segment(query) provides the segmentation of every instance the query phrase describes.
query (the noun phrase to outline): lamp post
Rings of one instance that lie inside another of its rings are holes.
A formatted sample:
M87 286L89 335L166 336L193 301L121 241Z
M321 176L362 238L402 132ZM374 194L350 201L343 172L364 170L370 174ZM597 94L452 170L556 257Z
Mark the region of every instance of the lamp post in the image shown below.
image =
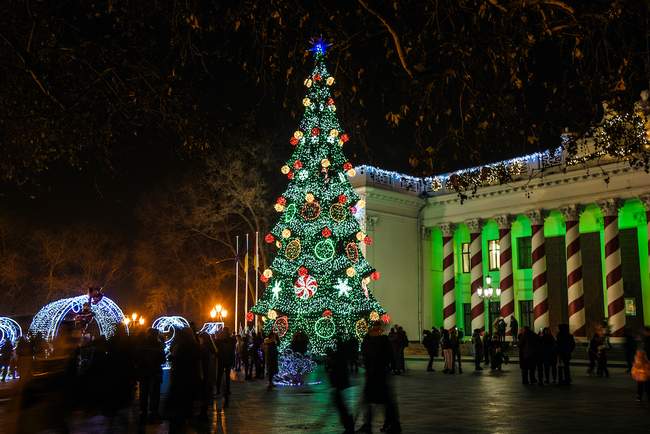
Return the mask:
M211 319L218 321L223 322L225 317L227 317L228 312L227 310L223 308L221 304L217 304L210 312L210 315Z
M145 322L145 318L135 312L133 312L130 318L126 316L123 320L123 323L127 326L136 327L141 326L139 327L144 326Z
M480 298L490 301L496 301L500 299L501 293L501 289L498 287L494 288L491 284L492 283L492 279L490 275L485 276L485 287L481 287L477 288L477 293Z

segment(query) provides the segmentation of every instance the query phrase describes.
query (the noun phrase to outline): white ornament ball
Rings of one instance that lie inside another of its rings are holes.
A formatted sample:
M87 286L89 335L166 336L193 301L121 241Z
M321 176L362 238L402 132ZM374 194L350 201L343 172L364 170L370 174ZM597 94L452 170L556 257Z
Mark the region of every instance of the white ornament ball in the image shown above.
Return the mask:
M331 164L329 160L330 159L325 159L321 160L321 166L325 168L329 167Z
M309 107L311 104L310 98L307 97L303 99L303 104L305 107Z
M311 193L307 193L305 196L305 198L306 202L311 203L313 202L315 198L313 194Z
M335 81L333 76L331 76L327 78L326 83L329 86L331 86L334 82Z
M267 317L271 320L275 320L277 317L277 312L275 310L271 309L270 309L267 314Z
M281 173L285 175L287 175L290 171L290 167L287 165L285 165L281 167Z
M287 238L291 236L291 232L290 229L286 228L282 231L282 233L281 234L283 238Z
M349 177L353 177L356 176L356 170L354 168L347 170L347 174Z
M277 203L274 206L274 207L277 212L281 212L284 211L284 205Z
M346 275L349 277L354 277L356 274L356 270L352 267L350 267L346 269Z
M360 231L356 233L356 237L358 241L363 241L366 235L361 231Z
M271 278L273 274L271 269L265 269L263 273L263 275L267 278Z

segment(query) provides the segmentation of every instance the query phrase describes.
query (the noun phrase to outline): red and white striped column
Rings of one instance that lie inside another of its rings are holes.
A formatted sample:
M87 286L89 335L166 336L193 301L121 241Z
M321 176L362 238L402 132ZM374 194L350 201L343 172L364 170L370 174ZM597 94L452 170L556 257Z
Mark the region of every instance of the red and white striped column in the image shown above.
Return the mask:
M496 217L496 220L499 227L499 244L500 248L499 265L500 286L501 291L500 302L500 314L507 325L506 334L510 336L510 320L514 313L514 298L512 257L511 238L511 230L512 218L509 214Z
M610 332L612 337L620 337L624 336L625 316L624 289L622 275L621 258L618 232L618 201L614 199L598 202L604 216L605 269L607 293L607 301Z
M572 205L561 209L564 216L566 228L565 242L566 248L566 265L567 281L568 303L568 315L570 332L577 338L586 338L586 320L584 302L584 295L579 227L579 221L580 211L577 205Z
M471 268L470 272L471 284L471 325L472 331L476 329L484 330L485 326L484 307L484 301L478 294L478 288L483 286L482 257L481 231L482 227L480 219L472 219L466 223L470 231L470 260Z
M544 217L541 210L535 210L527 214L531 221L532 235L531 243L532 265L533 303L534 325L534 331L537 332L541 329L549 326L548 296L545 249L544 226Z
M453 238L454 225L447 223L440 226L443 237L443 325L446 330L450 330L456 326L456 310L455 287L454 253Z

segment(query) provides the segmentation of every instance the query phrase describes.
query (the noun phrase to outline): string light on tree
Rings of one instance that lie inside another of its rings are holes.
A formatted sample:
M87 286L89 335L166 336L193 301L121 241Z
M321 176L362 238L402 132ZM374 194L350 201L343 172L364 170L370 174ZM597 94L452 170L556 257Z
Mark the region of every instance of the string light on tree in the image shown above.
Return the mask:
M363 324L369 324L371 311L380 316L385 313L364 282L376 273L358 247L367 238L354 215L357 205L362 208L363 204L347 178L355 175L354 166L343 153L342 145L349 140L349 136L340 124L335 111L336 104L331 87L335 82L325 65L326 42L319 39L312 46L315 62L314 70L304 81L306 93L303 99L304 113L299 127L291 136L292 153L280 170L289 178L289 185L275 206L281 216L265 240L270 244L276 242L278 249L271 265L272 275L265 281L269 286L252 310L255 314L269 318L264 324L265 331L276 330L283 332L280 349L284 350L296 332L301 331L308 335L310 352L322 354L334 345L336 336L363 338ZM275 319L269 315L270 309L275 312ZM326 310L332 315L322 316ZM293 289L282 292L282 288Z

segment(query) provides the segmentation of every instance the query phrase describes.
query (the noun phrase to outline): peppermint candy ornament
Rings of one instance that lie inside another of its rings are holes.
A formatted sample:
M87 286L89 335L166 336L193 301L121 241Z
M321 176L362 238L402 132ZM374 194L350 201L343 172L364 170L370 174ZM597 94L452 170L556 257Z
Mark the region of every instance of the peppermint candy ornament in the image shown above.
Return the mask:
M303 300L307 300L315 294L318 285L316 279L309 275L304 275L299 277L295 282L294 286L294 290L297 297Z

